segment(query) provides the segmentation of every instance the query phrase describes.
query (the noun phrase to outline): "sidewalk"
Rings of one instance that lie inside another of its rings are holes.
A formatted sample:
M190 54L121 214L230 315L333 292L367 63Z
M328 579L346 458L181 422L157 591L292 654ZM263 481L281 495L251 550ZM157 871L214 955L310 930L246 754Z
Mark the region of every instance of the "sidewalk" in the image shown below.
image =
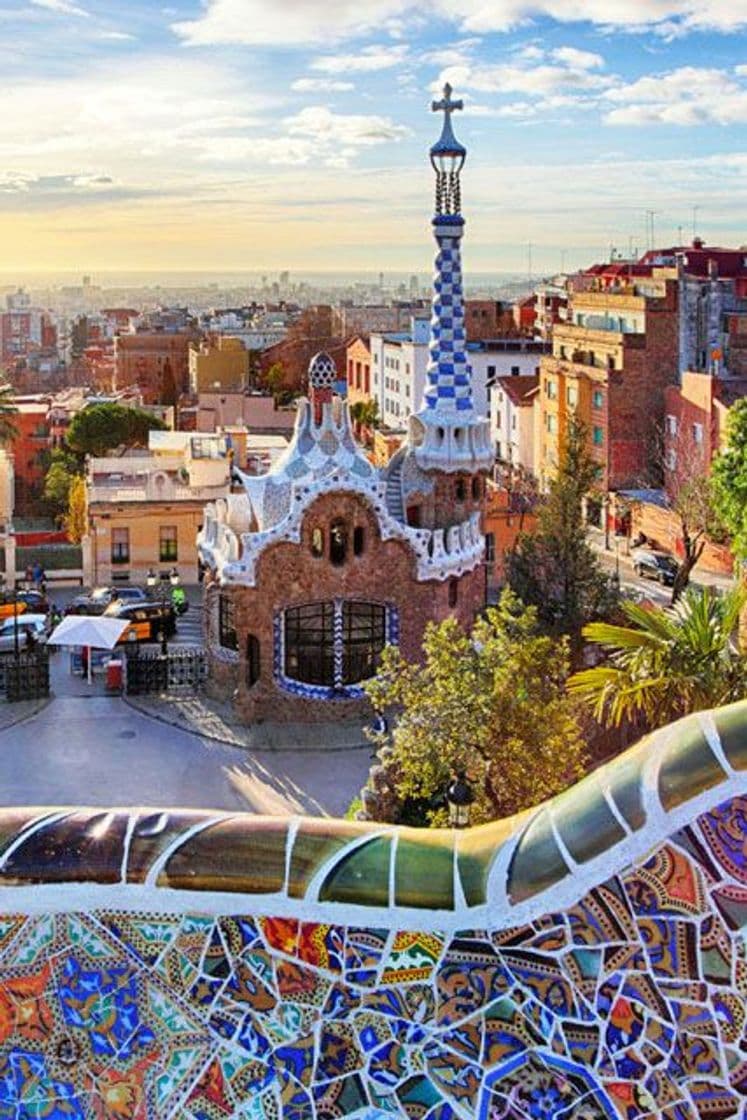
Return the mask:
M616 538L611 531L609 535L609 548L605 548L605 539L603 531L587 525L587 538L590 545L599 556L603 567L608 570L614 570L619 556L620 571L628 575L633 575L633 565L629 555L630 548L628 539L623 537ZM716 574L702 571L697 564L691 575L691 584L713 587L723 591L732 589L735 585L733 577Z
M276 752L305 750L324 753L372 749L364 734L365 721L333 721L315 724L265 722L248 726L238 723L230 705L211 700L201 695L186 697L162 695L144 696L123 696L124 703L145 715L200 737L247 750Z

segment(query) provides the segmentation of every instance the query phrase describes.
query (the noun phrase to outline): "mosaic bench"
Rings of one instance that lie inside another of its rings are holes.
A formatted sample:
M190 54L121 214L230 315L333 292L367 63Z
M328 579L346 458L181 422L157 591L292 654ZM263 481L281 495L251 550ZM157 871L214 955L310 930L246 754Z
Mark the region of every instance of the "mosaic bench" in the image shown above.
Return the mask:
M655 734L540 809L467 832L434 832L316 819L273 819L226 813L26 808L0 810L0 1120L224 1120L319 1120L403 1117L421 1120L619 1120L747 1117L747 709L747 703L686 719Z

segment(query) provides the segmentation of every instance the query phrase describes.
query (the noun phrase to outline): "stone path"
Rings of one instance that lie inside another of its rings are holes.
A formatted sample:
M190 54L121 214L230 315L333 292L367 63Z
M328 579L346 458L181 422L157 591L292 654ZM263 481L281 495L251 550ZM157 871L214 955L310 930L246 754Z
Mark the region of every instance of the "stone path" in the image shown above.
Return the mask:
M230 705L213 701L201 695L186 697L159 695L150 696L126 697L126 703L142 713L185 731L240 748L258 751L292 751L302 749L323 753L356 750L369 753L372 749L365 736L363 721L338 721L318 724L282 723L267 722L247 727L237 722Z

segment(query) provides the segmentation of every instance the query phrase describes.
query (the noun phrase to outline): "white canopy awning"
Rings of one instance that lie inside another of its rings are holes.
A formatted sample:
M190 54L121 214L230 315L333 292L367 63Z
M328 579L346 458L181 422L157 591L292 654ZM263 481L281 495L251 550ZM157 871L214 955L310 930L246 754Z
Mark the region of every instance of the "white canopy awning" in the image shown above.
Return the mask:
M112 650L130 625L130 621L111 617L72 615L65 617L47 639L47 645L78 646Z

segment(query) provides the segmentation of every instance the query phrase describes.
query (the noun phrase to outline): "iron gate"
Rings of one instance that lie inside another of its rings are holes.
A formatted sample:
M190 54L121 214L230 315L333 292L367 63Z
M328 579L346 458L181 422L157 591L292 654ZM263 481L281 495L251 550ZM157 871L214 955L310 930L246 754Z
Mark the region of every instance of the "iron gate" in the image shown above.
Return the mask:
M0 690L9 702L43 698L49 695L50 688L49 669L49 656L46 647L41 646L33 650L20 650L17 656L13 653L0 655Z
M204 651L199 649L175 649L165 654L158 652L128 651L126 667L126 692L131 695L139 695L147 693L176 693L180 692L191 693L201 688L206 678L207 669Z

